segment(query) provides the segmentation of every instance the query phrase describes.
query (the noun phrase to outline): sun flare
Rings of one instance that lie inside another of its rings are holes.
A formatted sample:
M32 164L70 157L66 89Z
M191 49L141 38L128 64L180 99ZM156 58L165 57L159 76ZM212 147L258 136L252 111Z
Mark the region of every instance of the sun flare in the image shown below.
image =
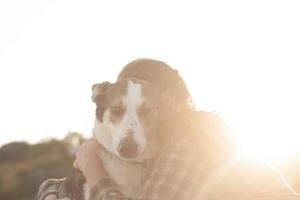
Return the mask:
M290 117L282 118L278 119L276 116L263 113L262 112L260 116L256 115L252 115L249 111L247 116L232 117L228 119L229 123L233 128L236 136L239 143L240 148L240 152L242 156L246 156L253 159L257 159L263 161L278 162L282 162L286 160L295 156L300 155L300 131L298 125L295 123L291 123L293 120L297 119L296 116L288 115ZM285 116L285 115L281 113L281 116Z
M275 71L271 69L261 72L257 69L253 70L255 73L249 73L241 79L235 80L233 75L228 74L228 81L221 84L208 80L205 81L211 84L201 84L200 80L195 80L191 86L191 91L195 93L195 101L198 106L203 106L198 109L212 110L222 115L235 134L240 147L240 153L244 156L265 161L283 162L296 156L300 156L300 122L299 118L300 108L300 95L299 90L300 80L295 76L296 72L277 66L279 70ZM235 72L239 69L231 69ZM206 103L204 97L208 98Z

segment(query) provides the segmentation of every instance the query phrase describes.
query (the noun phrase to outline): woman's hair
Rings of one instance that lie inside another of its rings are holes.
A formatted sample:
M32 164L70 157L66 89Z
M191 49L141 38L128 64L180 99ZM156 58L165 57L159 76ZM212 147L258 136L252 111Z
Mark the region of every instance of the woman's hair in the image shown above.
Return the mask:
M158 128L158 134L162 143L170 139L170 137L178 132L183 132L179 130L186 129L185 126L189 126L192 117L192 113L195 113L193 101L185 83L177 71L173 69L167 64L161 61L156 60L152 59L138 59L129 63L123 68L118 76L118 80L131 79L138 79L149 82L151 84L161 93L161 98L162 105L159 109L160 124ZM186 130L184 132L192 132Z
M214 113L208 112L199 112L194 109L194 104L185 83L179 73L164 62L152 59L137 59L127 64L122 70L118 76L118 80L134 78L143 80L150 83L166 97L167 97L163 103L171 107L163 111L164 115L160 121L159 136L162 143L164 143L170 140L170 136L180 134L187 133L183 135L191 136L192 140L199 143L198 144L204 152L203 154L209 157L211 152L214 156L210 157L214 157L218 156L222 157L233 149L232 138L229 137L228 132L228 128L222 119Z
M191 108L195 107L194 106L191 96L188 90L184 81L176 70L172 69L169 65L161 61L156 60L152 59L137 59L127 64L122 70L118 76L118 80L134 78L146 81L150 83L163 94L164 94L174 101L178 105L186 105Z

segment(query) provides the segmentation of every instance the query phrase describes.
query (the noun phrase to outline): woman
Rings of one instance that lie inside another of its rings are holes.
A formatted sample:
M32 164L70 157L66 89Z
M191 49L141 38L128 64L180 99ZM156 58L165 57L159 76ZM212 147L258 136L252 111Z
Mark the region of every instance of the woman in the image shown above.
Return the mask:
M173 117L163 122L160 130L163 134L161 139L163 147L159 155L147 169L147 178L144 183L139 199L144 200L160 200L211 199L233 200L238 199L280 199L284 200L300 198L295 194L284 184L279 175L263 165L252 165L237 157L233 141L228 133L226 126L220 118L212 113L200 112L195 111L190 94L184 82L178 73L163 62L150 59L138 59L125 66L119 75L120 78L127 77L141 79L151 83L168 97L168 101L172 102L170 107L175 113ZM117 185L108 177L103 168L97 154L101 147L93 138L80 147L73 166L81 170L91 190L90 200L103 200L126 199L119 191ZM51 179L42 184L39 191L38 200L56 200L66 195L60 194L59 189L65 180L55 180Z

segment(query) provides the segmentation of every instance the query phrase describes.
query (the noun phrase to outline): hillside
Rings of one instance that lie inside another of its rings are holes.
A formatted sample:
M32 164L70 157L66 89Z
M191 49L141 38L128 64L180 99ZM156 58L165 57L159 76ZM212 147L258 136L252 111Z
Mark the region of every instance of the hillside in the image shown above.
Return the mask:
M0 149L0 200L30 200L34 199L38 188L42 181L48 178L59 178L64 176L70 169L72 165L74 149L74 140L80 136L74 133L69 135L63 140L59 141L54 139L31 145L25 142L14 142L4 145Z

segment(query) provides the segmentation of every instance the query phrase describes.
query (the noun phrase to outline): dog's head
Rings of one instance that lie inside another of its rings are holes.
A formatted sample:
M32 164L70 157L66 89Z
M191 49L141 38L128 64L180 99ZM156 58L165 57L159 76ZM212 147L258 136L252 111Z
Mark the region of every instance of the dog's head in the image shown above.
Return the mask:
M95 122L94 133L97 139L107 150L125 160L139 161L143 161L152 157L156 154L158 146L157 143L156 129L158 121L158 117L159 93L151 84L141 80L133 79L126 80L120 80L113 84L108 82L93 85L92 90L93 92L92 99L96 105L96 118Z

